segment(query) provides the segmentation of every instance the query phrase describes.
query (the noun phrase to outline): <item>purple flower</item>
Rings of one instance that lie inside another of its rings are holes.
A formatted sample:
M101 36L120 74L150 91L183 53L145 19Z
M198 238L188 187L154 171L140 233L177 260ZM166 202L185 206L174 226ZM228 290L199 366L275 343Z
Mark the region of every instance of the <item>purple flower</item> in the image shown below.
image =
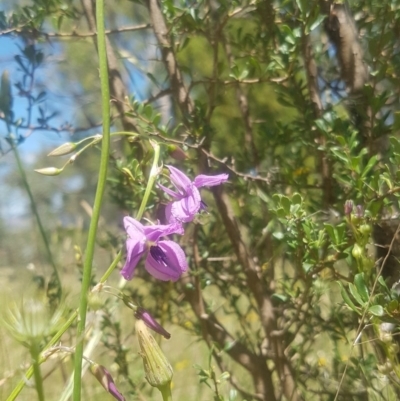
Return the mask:
M176 281L188 267L184 252L180 246L173 241L167 240L159 240L160 237L166 236L174 233L183 234L183 229L180 223L174 223L167 225L160 225L144 226L136 220L130 217L124 217L124 226L129 238L126 243L127 251L127 257L125 265L121 271L121 275L127 280L131 280L134 274L135 269L141 257L146 253L145 267L148 272L156 278L165 281L171 280Z
M105 367L96 363L90 365L90 369L93 374L104 388L109 393L116 399L119 401L125 401L125 397L119 392L111 375Z
M146 325L148 327L159 334L160 334L165 338L169 340L171 336L170 333L165 330L153 317L148 311L141 307L138 307L135 316L137 319L141 319Z
M169 222L189 222L193 220L194 216L198 213L200 209L206 207L205 203L202 200L198 188L205 186L216 186L228 180L228 174L221 174L213 176L199 175L195 178L193 182L183 173L174 167L166 165L170 172L170 179L176 188L177 192L167 188L163 185L159 185L164 191L175 199L171 204L167 205L166 210L166 215Z

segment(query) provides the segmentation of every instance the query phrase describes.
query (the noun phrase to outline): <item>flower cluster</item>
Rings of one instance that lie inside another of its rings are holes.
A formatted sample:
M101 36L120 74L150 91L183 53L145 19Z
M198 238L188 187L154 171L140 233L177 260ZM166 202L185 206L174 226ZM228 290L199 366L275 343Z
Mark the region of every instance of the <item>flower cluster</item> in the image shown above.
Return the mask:
M170 172L170 178L177 191L172 190L160 184L159 187L172 197L173 201L166 206L166 216L168 224L160 225L143 226L140 222L128 216L124 218L124 226L128 236L126 244L127 252L126 262L121 272L122 276L127 280L132 280L137 265L142 256L145 256L145 269L156 278L165 281L177 281L182 274L187 271L188 266L184 252L180 246L174 241L160 239L171 234L184 234L182 223L191 222L199 211L206 209L206 205L201 199L199 188L219 185L228 179L228 174L221 174L213 176L199 175L192 181L182 172L172 166L166 166Z

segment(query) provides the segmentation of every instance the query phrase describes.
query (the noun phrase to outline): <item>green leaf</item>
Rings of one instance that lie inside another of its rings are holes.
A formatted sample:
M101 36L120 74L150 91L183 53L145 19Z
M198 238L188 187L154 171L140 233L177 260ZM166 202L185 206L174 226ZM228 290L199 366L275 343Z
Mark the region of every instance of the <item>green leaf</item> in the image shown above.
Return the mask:
M383 307L380 305L372 305L368 310L370 313L376 316L383 316L385 313Z
M321 14L318 14L315 20L314 20L309 28L310 33L311 32L321 24L321 22L325 20L326 18L326 14L325 16L322 12Z
M288 215L290 214L290 209L291 203L288 197L284 196L282 196L281 199L281 205L284 210L287 216Z
M354 279L354 283L357 289L357 290L364 302L368 302L369 298L369 292L364 280L364 274L362 273L360 273L356 275Z
M350 293L360 306L364 306L365 304L365 303L358 292L355 286L351 283L349 283L349 289Z
M354 304L350 298L347 292L340 281L336 281L339 286L341 290L341 294L344 301L353 311L359 314L361 314L361 313Z
M303 200L302 201L302 197L299 193L295 193L292 197L292 203L295 205L299 204L300 205L301 205Z
M364 169L362 173L362 178L366 178L365 177L370 170L375 166L378 160L377 156L375 154L374 156L370 158L368 162L366 167Z

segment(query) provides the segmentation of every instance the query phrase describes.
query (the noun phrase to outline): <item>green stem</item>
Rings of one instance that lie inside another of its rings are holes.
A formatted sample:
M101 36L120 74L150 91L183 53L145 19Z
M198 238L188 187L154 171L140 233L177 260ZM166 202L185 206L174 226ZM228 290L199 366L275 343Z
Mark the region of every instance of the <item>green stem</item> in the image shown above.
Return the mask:
M34 340L30 348L30 352L33 360L33 364L32 365L35 382L37 394L38 394L38 399L39 401L43 401L45 400L43 387L43 381L40 368L40 353L39 344Z
M53 273L58 289L58 299L60 299L62 290L61 283L56 265L54 261L50 247L49 242L39 215L33 195L29 185L25 171L17 148L11 140L13 152L17 163L18 169L22 179L23 185L28 195L30 202L31 208L36 220L42 238L44 243L47 255L48 260L51 265L53 269Z
M93 259L97 229L104 192L107 175L110 143L110 103L109 82L107 60L105 36L105 29L104 0L96 0L96 16L99 65L102 99L103 134L101 156L98 184L96 192L91 221L89 229L87 245L86 249L80 298L79 313L79 319L77 329L77 342L75 356L74 379L73 401L81 401L82 371L82 363L84 344L83 338L85 329L88 299L87 297L90 285Z
M150 144L151 144L154 150L154 157L153 162L144 196L141 203L139 210L136 217L137 220L140 221L142 217L150 195L152 188L159 173L158 161L160 154L160 145L154 141L150 140Z
M159 389L162 395L163 399L163 401L172 401L172 396L170 383L169 383L164 386L160 387L159 388Z

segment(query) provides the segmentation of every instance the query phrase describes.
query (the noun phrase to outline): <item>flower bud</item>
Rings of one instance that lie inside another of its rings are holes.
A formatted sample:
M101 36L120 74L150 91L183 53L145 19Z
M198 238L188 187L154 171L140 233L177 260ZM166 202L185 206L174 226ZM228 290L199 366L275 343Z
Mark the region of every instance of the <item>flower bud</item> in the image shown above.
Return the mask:
M360 219L363 217L364 217L364 209L362 205L357 205L356 208L356 217Z
M371 230L371 225L367 224L362 224L359 228L360 233L365 237L369 237L371 233L372 229Z
M150 313L143 308L139 307L138 306L137 312L136 310L135 316L137 319L141 319L146 325L148 327L152 330L162 335L165 339L170 339L171 335L152 317Z
M125 397L119 392L111 375L104 366L94 363L90 365L90 370L96 378L105 389L109 393L116 399L120 401L125 401Z
M353 247L352 252L352 256L356 259L360 259L362 257L363 253L363 251L361 247L356 243Z
M57 176L64 170L53 167L46 167L48 168L37 169L33 170L36 172L43 175L50 176Z
M344 205L344 212L346 216L350 216L351 212L352 213L354 205L352 200L346 200L345 204Z
M184 160L188 157L186 153L178 146L174 145L168 145L167 148L169 155L173 158L180 161Z
M68 142L63 144L49 153L48 156L59 156L66 155L73 152L77 147L78 146L74 143Z
M159 388L160 390L166 386L169 386L173 375L173 371L171 366L157 343L148 330L143 320L137 320L135 326L141 351L140 354L142 357L147 380L151 386Z

